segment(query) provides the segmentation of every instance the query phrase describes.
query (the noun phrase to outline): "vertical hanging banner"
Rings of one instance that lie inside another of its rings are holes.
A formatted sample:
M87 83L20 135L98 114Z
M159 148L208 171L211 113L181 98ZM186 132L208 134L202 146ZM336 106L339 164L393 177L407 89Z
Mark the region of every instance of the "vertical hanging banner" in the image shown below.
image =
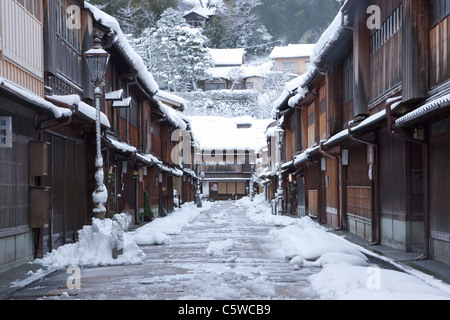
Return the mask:
M12 134L13 136L12 129L12 117L0 117L0 148L11 148L13 147L12 142Z

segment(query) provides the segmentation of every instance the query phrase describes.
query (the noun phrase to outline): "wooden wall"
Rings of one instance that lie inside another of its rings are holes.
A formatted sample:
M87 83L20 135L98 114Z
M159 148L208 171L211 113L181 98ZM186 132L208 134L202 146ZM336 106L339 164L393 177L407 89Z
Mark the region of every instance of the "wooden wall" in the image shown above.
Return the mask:
M306 129L307 127L307 147L309 148L313 146L315 144L316 140L316 120L315 107L315 103L313 103L306 109L308 110L306 114L307 124Z
M381 214L388 217L397 216L399 215L404 217L406 212L406 192L407 192L405 184L406 180L405 165L405 143L402 139L393 138L388 135L387 131L380 132L380 141L379 145L380 151L380 200Z
M347 212L356 215L367 218L371 218L372 206L372 201L371 197L372 187L372 181L370 180L368 175L369 169L367 150L367 146L363 144L357 144L349 148L349 161L347 187Z
M320 198L321 198L319 194L320 190L320 183L319 179L321 179L321 174L319 166L315 165L310 165L305 168L306 172L305 176L306 184L307 196L306 194L309 214L315 217L318 217L320 212Z
M327 169L325 175L325 181L326 179L325 185L326 203L327 213L337 214L338 208L338 201L339 197L338 190L339 192L338 183L339 180L338 175L338 161L331 158L327 158Z
M401 5L401 0L372 1L382 9L381 16L382 28L379 30L372 30L370 34L371 38L370 59L370 72L371 76L370 87L370 94L369 101L373 101L384 93L402 82L402 33L401 22L403 17Z
M45 1L44 37L45 43L44 53L45 63L45 81L47 86L51 86L54 94L64 95L69 94L83 95L83 70L87 70L85 67L82 56L82 46L81 17L80 18L80 28L75 27L69 23L71 21L67 13L69 6L74 5L80 8L83 6L82 2L77 0L56 0L54 1Z
M448 57L450 50L450 16L447 16L447 18L443 20L430 30L430 36L429 34L430 42L430 87L432 88L442 83L450 78L450 62Z
M317 112L319 119L319 129L318 127L319 141L323 140L328 138L328 130L327 103L327 88L325 84L323 84L319 89L319 99L318 112Z
M2 235L2 231L8 230L12 231L18 227L24 226L28 224L28 209L29 177L28 173L29 161L28 141L13 141L13 149L0 149L1 180L0 185L0 238Z
M450 164L448 160L450 152L450 134L446 134L440 136L434 137L431 146L430 171L430 226L432 238L438 239L438 240L450 242L450 187Z
M43 38L42 15L42 2L37 2L39 10L34 15L24 7L17 1L13 0L1 0L0 5L0 76L5 78L17 84L39 96L43 96Z
M48 232L50 242L49 249L53 249L63 244L75 241L77 238L77 231L81 229L87 222L87 188L86 181L91 180L86 174L86 155L85 146L83 142L66 139L55 135L45 134L45 141L50 142L48 184L51 188L52 210L51 226Z

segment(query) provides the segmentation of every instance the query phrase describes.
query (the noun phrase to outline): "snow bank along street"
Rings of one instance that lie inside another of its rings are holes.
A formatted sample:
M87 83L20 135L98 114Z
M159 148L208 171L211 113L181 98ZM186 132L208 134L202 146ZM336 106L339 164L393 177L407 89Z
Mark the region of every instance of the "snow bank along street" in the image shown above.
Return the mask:
M76 299L103 300L114 299L203 300L212 299L223 300L352 299L450 299L450 286L417 272L411 274L382 269L376 266L372 266L359 247L329 232L309 218L298 219L285 216L274 216L261 196L257 196L252 203L248 197L235 202L230 201L213 203L205 202L203 208L198 208L190 202L167 217L157 219L131 232L125 232L123 238L124 253L116 260L111 259L111 249L117 239L111 236L112 220L94 221L93 225L84 227L80 232L80 239L78 243L63 246L35 262L49 268L60 268L59 272L30 287L16 292L10 299ZM78 274L67 271L68 266L80 268ZM19 282L11 286L20 286Z

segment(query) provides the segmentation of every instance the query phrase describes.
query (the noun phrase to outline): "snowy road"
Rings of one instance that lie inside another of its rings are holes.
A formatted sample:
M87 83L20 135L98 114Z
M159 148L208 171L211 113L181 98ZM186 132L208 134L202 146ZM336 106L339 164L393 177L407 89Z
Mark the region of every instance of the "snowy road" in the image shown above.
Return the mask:
M159 218L135 231L124 234L124 254L116 260L111 259L112 220L93 221L93 225L82 228L79 243L60 247L39 262L50 267L57 267L61 270L25 289L18 291L8 299L39 299L52 300L69 299L92 300L307 300L315 299L326 300L342 299L347 300L367 299L372 300L419 300L450 299L450 286L414 270L402 272L384 269L370 264L362 249L331 233L308 217L299 219L282 216L273 216L268 205L261 194L252 202L247 198L234 202L205 203L200 211L193 203L186 204L167 217ZM85 266L80 268L66 272L68 266Z
M229 202L219 202L213 204L210 209L204 211L179 234L173 236L168 244L156 246L141 246L146 255L145 263L137 265L85 268L81 268L80 289L68 290L67 285L68 274L64 270L31 287L20 291L10 298L15 299L177 299L311 299L316 297L307 279L311 275L319 272L320 268L309 267L295 270L285 258L279 244L269 233L271 226L257 225L249 220L245 213L247 207Z

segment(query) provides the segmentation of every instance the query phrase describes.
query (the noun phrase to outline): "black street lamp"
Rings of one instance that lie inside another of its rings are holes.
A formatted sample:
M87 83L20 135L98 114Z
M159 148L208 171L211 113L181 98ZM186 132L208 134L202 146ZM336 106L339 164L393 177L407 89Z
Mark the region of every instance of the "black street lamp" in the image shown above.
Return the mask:
M90 77L91 84L95 87L96 128L96 135L97 153L95 162L96 170L95 177L96 185L96 189L93 194L94 211L94 217L101 219L105 219L106 210L105 206L108 194L106 186L104 184L103 159L101 151L101 121L100 104L102 92L101 86L103 88L106 69L110 55L102 48L100 40L96 35L94 39L94 44L92 48L85 52L85 57Z

